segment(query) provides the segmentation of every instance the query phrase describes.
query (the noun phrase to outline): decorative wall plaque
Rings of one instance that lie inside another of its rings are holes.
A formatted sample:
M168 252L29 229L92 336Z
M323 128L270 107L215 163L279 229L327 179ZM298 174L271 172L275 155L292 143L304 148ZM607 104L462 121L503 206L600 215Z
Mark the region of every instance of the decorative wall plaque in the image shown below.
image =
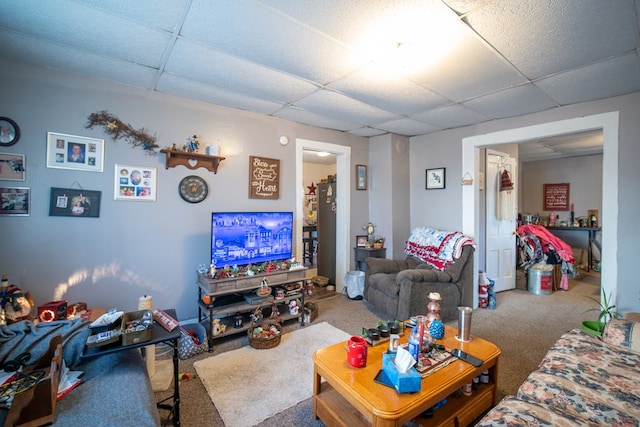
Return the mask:
M556 184L544 184L544 205L543 210L548 211L569 211L570 202L569 201L570 193L569 195L570 183L558 183Z
M280 186L279 182L280 174L280 160L276 159L254 156L250 156L249 175L249 198L268 199L279 199L279 192Z

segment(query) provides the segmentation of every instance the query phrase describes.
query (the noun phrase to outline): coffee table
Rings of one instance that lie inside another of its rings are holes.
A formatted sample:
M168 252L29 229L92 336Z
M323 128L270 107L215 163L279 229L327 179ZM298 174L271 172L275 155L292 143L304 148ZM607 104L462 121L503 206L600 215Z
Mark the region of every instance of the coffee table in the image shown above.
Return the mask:
M382 367L382 354L387 351L388 346L383 344L369 347L366 368L353 368L347 363L345 341L314 352L314 386L313 415L315 419L320 419L328 426L370 426L379 427L400 426L413 419L446 397L449 402L434 412L433 418L418 418L423 426L464 426L471 423L496 403L498 361L501 351L493 344L472 335L471 342L460 342L455 337L457 330L445 325L445 338L439 341L449 350L459 348L483 360L483 366L478 368L458 359L423 379L420 392L399 394L395 389L373 382L374 377ZM455 397L451 395L485 370L489 370L489 382L481 385L468 396ZM406 342L408 334L404 334L401 341Z

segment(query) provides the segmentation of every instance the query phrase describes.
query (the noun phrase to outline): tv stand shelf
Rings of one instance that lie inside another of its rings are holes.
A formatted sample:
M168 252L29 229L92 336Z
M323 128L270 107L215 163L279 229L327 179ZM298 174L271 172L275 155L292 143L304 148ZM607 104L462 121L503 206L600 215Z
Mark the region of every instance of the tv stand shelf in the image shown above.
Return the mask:
M208 351L213 351L213 340L248 331L251 321L250 316L260 304L250 304L245 301L242 294L253 292L260 287L262 281L266 279L270 288L298 283L302 286L299 291L290 294L279 300L274 300L280 312L280 318L284 321L299 318L302 325L304 325L304 305L306 273L307 267L284 271L278 271L271 273L225 279L210 279L207 274L197 273L198 293L198 320L207 329L208 345ZM219 319L222 324L226 325L226 331L214 337L212 333L214 319ZM290 315L287 306L291 300L296 300L300 301L299 315ZM206 295L210 296L212 301L209 305L205 304L201 298ZM242 316L242 326L236 327L236 316Z

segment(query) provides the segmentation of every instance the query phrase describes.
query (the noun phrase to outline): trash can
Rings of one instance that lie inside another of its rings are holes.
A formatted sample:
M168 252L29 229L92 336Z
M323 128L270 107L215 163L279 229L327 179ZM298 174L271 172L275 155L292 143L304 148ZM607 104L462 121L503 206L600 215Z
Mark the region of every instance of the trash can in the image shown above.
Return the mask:
M359 271L350 271L346 273L345 278L346 286L347 290L347 294L350 299L362 299L364 288L365 276L365 272Z
M539 264L535 264L528 270L528 291L533 294L540 295L549 295L552 293L553 283L553 265Z

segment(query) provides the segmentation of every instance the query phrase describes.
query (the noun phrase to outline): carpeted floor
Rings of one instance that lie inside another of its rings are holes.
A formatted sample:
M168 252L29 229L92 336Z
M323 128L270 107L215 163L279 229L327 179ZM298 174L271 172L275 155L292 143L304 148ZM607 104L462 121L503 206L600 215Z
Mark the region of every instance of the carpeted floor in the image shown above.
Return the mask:
M593 320L594 314L585 314L586 310L594 308L595 303L586 296L599 296L600 284L600 273L581 273L579 277L570 281L569 290L555 292L551 295L534 295L522 290L515 290L499 293L497 297L498 304L496 310L478 309L472 314L471 333L493 342L501 348L502 352L499 364L498 397L515 393L528 374L536 367L551 345L566 331L580 327L582 320L588 319ZM366 302L349 300L344 294L335 296L318 302L319 314L315 322L326 322L350 334L359 334L363 326L371 326L385 316L378 312ZM181 404L181 426L186 427L225 427L199 378L180 382ZM262 422L258 426L299 426L322 427L324 423L312 419L311 398L306 400ZM247 345L247 336L241 335L216 342L213 355L228 351ZM195 376L193 365L195 361L210 357L212 353L205 353L185 361L180 361L180 371ZM299 329L300 325L294 322L287 322L283 332ZM155 394L160 399L171 393L164 392ZM312 382L312 371L307 380ZM161 416L167 415L161 410Z

